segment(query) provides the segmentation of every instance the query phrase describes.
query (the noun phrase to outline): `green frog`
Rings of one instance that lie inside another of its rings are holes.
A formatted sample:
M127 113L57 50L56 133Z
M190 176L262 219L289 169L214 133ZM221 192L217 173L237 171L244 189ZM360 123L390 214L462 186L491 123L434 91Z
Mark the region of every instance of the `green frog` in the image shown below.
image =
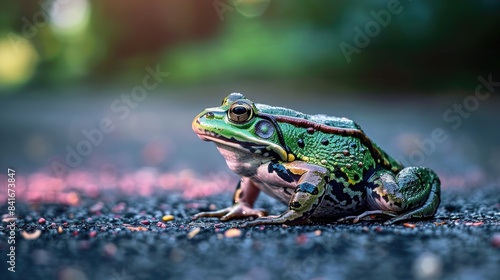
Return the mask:
M309 115L290 109L254 103L239 93L233 93L224 98L220 107L208 108L194 118L192 128L202 140L214 142L230 169L241 177L233 197L232 206L216 211L198 213L193 219L204 217L218 217L222 221L252 217L245 225L250 226L258 225L281 224L291 225L308 223L316 219L335 219L339 221L384 220L386 224L407 220L433 217L440 202L440 180L434 171L425 167L406 167L385 152L366 135L358 124L349 119L322 115ZM289 206L282 215L268 216L266 211L252 208L260 190Z

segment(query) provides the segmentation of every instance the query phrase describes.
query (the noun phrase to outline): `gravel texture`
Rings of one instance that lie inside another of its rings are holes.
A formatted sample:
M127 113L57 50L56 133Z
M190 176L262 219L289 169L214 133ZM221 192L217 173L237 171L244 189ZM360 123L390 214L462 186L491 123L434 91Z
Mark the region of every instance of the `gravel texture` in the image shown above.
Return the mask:
M479 190L443 190L443 201L434 219L387 226L374 222L362 222L356 225L340 223L322 224L303 226L264 226L240 229L241 222L220 223L215 218L191 221L190 217L197 212L227 206L231 198L228 194L214 196L201 200L185 200L177 193L161 193L146 197L121 196L112 192L105 193L96 198L83 198L80 206L67 206L60 204L18 205L19 212L16 231L16 273L10 273L5 269L8 231L5 221L0 228L2 279L242 279L355 279L359 278L382 279L498 279L500 271L500 200L497 188L492 187ZM279 214L286 206L262 195L257 206ZM5 205L0 207L3 213L7 211Z

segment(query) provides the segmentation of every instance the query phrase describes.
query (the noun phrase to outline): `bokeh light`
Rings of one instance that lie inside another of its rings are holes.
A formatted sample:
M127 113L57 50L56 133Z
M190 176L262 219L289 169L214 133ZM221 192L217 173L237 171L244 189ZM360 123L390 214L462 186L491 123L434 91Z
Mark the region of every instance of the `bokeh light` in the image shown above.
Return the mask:
M0 37L0 86L9 87L17 86L23 84L31 78L35 70L39 57L35 48L31 42L20 36L13 33L8 34L10 35Z
M50 11L50 20L52 29L56 32L62 34L71 34L76 33L85 29L89 22L91 11L90 3L86 0L67 0L65 1L53 1Z

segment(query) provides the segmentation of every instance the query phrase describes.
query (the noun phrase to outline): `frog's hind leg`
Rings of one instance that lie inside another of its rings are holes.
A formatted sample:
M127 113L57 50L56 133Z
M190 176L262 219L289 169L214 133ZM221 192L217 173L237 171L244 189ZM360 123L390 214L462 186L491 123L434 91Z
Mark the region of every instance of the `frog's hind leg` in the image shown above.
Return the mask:
M395 177L392 172L382 170L375 173L369 180L370 187L368 189L367 197L368 207L370 210L354 218L354 222L368 216L386 216L393 217L384 224L392 224L392 223L415 218L423 218L432 217L436 211L440 201L440 182L438 177L432 170L422 167L408 167L401 170Z
M390 224L401 221L412 219L420 219L433 217L440 203L440 180L436 173L430 169L422 167L409 167L404 169L397 175L398 183L406 188L404 194L408 196L408 199L406 211L391 219L385 222L385 224ZM419 197L418 190L420 190L427 195L426 196L420 195Z

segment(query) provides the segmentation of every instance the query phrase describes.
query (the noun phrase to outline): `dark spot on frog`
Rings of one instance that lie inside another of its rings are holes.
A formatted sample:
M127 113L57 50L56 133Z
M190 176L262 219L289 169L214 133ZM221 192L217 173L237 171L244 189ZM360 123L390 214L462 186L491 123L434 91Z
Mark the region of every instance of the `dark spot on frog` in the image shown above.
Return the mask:
M327 145L329 144L329 140L327 139L322 139L321 142L321 144L326 146Z
M352 195L344 191L345 190L343 185L335 181L329 181L328 183L331 187L332 191L331 195L335 198L334 199L327 196L324 198L336 204L343 202L345 202L345 205L351 205L354 201L356 204L355 209L361 209L364 203L364 198L366 194L366 182L362 181L356 184L350 186L350 190L356 194Z
M357 174L353 174L355 175L353 177L354 181L358 181L360 178L361 177Z
M333 205L336 205L337 201L336 200L335 201L333 197L329 195L325 195L324 198L324 199L333 203Z
M303 140L304 139L299 139L298 138L297 143L300 148L304 148L305 144Z
M316 186L310 183L306 182L298 185L297 188L299 191L306 192L311 194L316 195L318 194L318 190Z
M277 162L270 162L268 166L268 172L271 173L274 171L275 171L278 176L283 180L287 182L293 182L294 180L293 178L285 167L281 164Z
M315 131L315 129L311 127L307 128L307 133L309 134L313 134Z
M339 169L337 168L334 172L335 177L341 179L345 179L343 180L348 181L348 178L346 174Z
M292 208L300 208L301 206L301 204L297 201L295 201L291 203L290 206Z
M353 148L356 148L357 147L356 143L351 143L351 145L349 145Z

